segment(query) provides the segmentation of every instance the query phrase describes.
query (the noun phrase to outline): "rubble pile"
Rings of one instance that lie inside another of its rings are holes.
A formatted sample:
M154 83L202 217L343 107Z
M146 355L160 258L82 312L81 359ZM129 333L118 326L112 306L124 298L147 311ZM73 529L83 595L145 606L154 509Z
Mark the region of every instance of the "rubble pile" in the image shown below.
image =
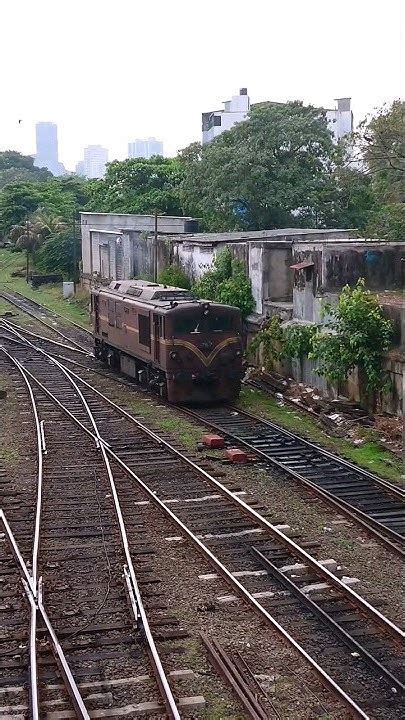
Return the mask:
M276 397L278 405L283 406L286 402L293 403L314 415L325 430L330 434L351 439L354 444L359 445L368 441L372 433L376 433L380 442L395 453L400 454L402 446L403 423L401 418L382 415L369 415L366 410L358 404L343 397L332 399L322 396L319 390L301 383L297 383L293 378L286 378L276 373L270 373L264 370L258 371L250 367L244 380L273 393Z

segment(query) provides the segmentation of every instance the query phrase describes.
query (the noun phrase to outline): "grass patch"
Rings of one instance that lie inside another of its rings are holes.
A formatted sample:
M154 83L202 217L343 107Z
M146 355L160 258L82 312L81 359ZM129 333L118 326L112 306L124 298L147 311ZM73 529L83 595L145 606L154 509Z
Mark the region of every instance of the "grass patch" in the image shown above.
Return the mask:
M367 433L367 441L361 445L355 445L344 438L338 438L327 435L319 426L316 421L303 412L286 405L280 407L274 398L259 390L244 387L241 392L239 402L241 408L259 415L275 423L288 430L304 437L332 452L336 453L365 469L380 476L404 484L401 479L402 469L400 459L380 444L377 437L372 433Z
M52 310L81 325L87 330L90 326L90 322L88 310L89 295L84 291L79 289L74 297L69 299L64 299L62 293L62 288L58 285L44 285L34 290L25 280L23 277L12 277L11 273L25 268L25 255L22 253L13 253L9 250L5 249L0 249L0 284L6 289L14 290L39 303ZM7 304L7 309L10 309L10 304Z
M201 429L180 416L172 417L173 416L167 417L158 417L156 423L160 429L167 430L177 438L183 445L189 449L195 449L196 444L201 441Z
M20 454L16 449L12 448L5 448L3 447L0 451L0 461L7 467L11 468L18 462L20 458Z

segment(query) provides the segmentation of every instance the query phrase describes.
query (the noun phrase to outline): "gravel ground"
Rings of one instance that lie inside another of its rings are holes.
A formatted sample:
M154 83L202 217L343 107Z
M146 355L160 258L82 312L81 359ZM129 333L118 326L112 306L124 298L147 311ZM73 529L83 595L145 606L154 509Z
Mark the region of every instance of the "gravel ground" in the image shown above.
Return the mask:
M151 530L151 538L158 552L154 560L154 570L162 580L165 595L174 614L181 618L191 638L180 644L186 648L180 666L192 668L197 674L201 689L208 702L206 710L195 717L218 718L243 718L230 695L207 662L198 634L200 630L216 637L227 650L239 650L255 672L268 677L269 695L283 718L344 718L345 712L340 713L312 677L309 689L305 685L307 670L255 616L239 602L213 609L213 596L230 592L222 581L205 584L198 580L198 575L212 571L185 542L168 547L165 537L172 534L172 528L151 508L144 511ZM358 577L361 582L354 587L396 623L404 622L403 595L403 570L401 562L388 551L372 540L286 475L258 464L242 466L224 465L221 454L210 452L196 453L197 460L205 465L209 462L213 475L225 473L225 477L238 483L271 509L271 516L281 519L308 540L321 542L318 558L334 558L344 569L344 574ZM163 427L167 438L175 440L176 446L193 455L197 438L207 429L187 419L173 408L163 407L156 401L96 376L91 376L89 381L112 398L128 404L129 393L133 399L132 412L144 417L145 424L158 429ZM3 421L2 440L6 452L3 461L9 469L10 477L19 478L22 491L28 490L27 467L34 467L35 447L28 425L21 425L17 395L10 380L3 373L1 385L9 390L7 400L1 400ZM291 674L291 667L302 677L301 690L297 694L297 678ZM181 581L173 582L174 568L176 575ZM314 690L322 702L312 696ZM25 422L32 420L29 416L24 418ZM389 565L389 579L385 574Z

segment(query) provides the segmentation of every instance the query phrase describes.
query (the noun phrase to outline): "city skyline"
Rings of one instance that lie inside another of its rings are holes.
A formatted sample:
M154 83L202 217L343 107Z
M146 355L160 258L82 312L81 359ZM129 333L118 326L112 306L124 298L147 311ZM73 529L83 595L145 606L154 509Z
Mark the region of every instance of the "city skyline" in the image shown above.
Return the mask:
M201 138L201 112L221 106L223 101L240 87L247 87L254 102L272 100L281 102L298 99L319 106L329 107L333 97L353 97L352 108L357 123L372 110L405 95L404 15L399 0L387 0L383 7L361 0L355 3L342 0L331 17L329 4L316 0L306 3L290 0L280 4L252 0L247 11L241 0L234 0L231 14L226 6L208 0L198 23L198 32L189 32L192 10L186 0L175 0L169 5L158 0L157 8L139 7L126 0L117 0L114 13L90 0L86 4L71 0L70 4L38 0L35 4L22 0L17 4L7 3L7 13L2 8L4 35L0 49L3 68L13 59L13 73L4 73L2 88L3 103L0 119L0 150L13 148L32 155L35 147L35 122L46 118L58 124L59 159L69 170L73 170L85 146L98 143L109 148L109 158L125 159L131 138L153 136L164 139L166 155L172 156L181 148ZM79 54L60 52L60 27L73 40L80 29L87 38ZM134 24L146 26L154 22L155 42L163 51L150 55L148 37L138 37L135 48L131 39ZM47 43L37 43L28 63L25 53L14 53L12 27L19 27L21 45L28 48L33 36L46 33ZM94 46L108 46L113 36L120 37L120 52L116 55L100 53L94 64ZM221 47L226 40L229 46L225 57L206 51L208 47ZM38 93L38 78L43 78L53 92ZM170 44L170 54L163 52L172 32L180 39ZM133 81L133 67L141 63L145 70ZM111 89L113 99L109 102L106 87ZM20 23L22 5L25 23ZM272 28L272 41L267 42Z

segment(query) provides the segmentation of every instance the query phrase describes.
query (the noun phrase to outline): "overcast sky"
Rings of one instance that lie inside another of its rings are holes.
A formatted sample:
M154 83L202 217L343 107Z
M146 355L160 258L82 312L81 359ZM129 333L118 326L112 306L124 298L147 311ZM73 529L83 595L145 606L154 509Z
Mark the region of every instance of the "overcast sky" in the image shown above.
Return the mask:
M86 144L101 144L109 148L109 159L125 157L128 141L152 135L163 140L166 155L174 154L178 149L201 137L201 112L222 108L221 103L246 86L252 102L270 99L278 101L297 100L333 108L335 97L351 96L356 123L375 107L405 95L405 0L245 0L49 0L0 0L0 149L14 148L26 153L35 153L35 124L39 119L57 122L60 160L72 171Z

